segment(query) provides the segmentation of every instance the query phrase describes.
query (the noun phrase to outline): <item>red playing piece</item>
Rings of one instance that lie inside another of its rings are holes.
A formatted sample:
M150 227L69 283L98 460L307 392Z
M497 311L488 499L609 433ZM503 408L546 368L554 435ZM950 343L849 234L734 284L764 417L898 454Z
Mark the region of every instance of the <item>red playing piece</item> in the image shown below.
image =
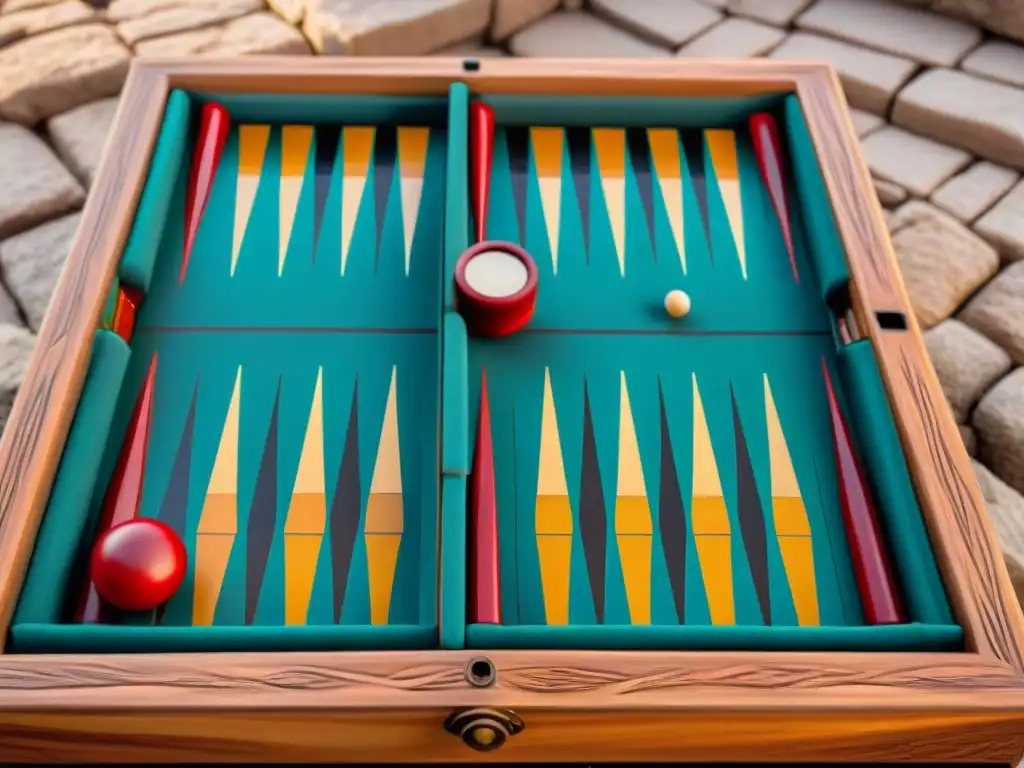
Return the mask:
M481 391L476 441L472 471L470 478L470 515L469 582L469 623L501 624L499 557L494 460L486 375L484 370L481 375Z
M835 454L839 479L843 518L856 580L861 597L867 624L872 625L904 623L905 619L897 593L888 557L883 545L881 531L862 468L856 454L848 427L839 407L838 401L826 363L823 358L822 364L831 418Z
M524 249L512 243L484 241L469 248L460 257L455 266L455 281L458 310L466 323L468 331L475 336L494 338L511 335L526 326L532 318L536 305L538 286L538 271L534 261Z
M128 343L131 339L138 310L144 297L141 291L130 286L123 285L119 288L114 312L113 331Z
M799 281L791 230L788 200L783 176L781 148L777 124L773 117L766 113L756 113L749 118L749 126L760 171L778 218L790 261L795 281Z
M495 121L493 109L489 105L475 101L469 108L470 172L470 185L472 212L475 220L475 242L483 241L485 237L488 209L495 129Z
M105 496L96 534L100 538L113 527L136 517L141 497L151 419L157 358L154 356L138 398L125 436L112 479ZM87 581L74 620L83 623L95 623L103 620L103 606L96 589L91 581Z
M147 611L156 609L174 595L184 579L187 565L187 553L183 542L175 531L162 522L147 518L137 518L116 525L103 534L95 544L90 563L90 575L99 595L113 607L127 611Z
M192 248L212 187L215 174L230 127L230 117L225 107L209 101L202 108L199 134L192 161L187 192L185 215L186 219L185 244L182 258L179 282L183 282Z

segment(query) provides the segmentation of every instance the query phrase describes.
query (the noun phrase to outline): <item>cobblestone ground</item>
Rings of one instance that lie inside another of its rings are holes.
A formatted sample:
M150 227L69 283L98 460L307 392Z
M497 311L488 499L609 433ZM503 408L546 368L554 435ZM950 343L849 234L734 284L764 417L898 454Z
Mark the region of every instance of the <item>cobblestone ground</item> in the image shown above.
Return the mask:
M225 0L0 0L0 426L6 419L89 189L131 56L268 54L670 57L759 57L830 60L841 76L879 199L885 207L908 291L951 408L970 451L1020 598L1024 591L1024 180L1024 4L935 0L493 0L424 0L402 3L369 0ZM943 17L928 9L962 5L975 16Z

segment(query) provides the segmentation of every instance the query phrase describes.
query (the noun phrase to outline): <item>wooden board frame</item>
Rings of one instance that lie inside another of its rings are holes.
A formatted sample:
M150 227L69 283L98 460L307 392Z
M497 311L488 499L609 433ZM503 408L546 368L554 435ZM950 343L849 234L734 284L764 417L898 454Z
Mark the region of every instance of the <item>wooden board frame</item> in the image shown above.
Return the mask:
M463 81L476 93L702 96L796 92L804 108L850 264L853 305L860 329L874 344L943 576L969 648L965 653L601 652L532 651L0 656L0 762L472 762L492 759L465 746L441 727L450 711L468 707L499 707L514 710L527 726L492 757L501 761L907 761L1016 763L1024 750L1024 626L972 468L924 348L837 77L827 63L763 61L485 60L472 72L456 59L359 59L255 57L242 59L136 60L132 66L98 175L25 379L0 444L0 635L6 633L87 367L89 347L133 219L170 88L216 92L363 93L445 95L452 81ZM492 687L475 687L466 680L467 662L483 655L498 671ZM886 331L877 322L877 312L902 312L910 326L906 332Z

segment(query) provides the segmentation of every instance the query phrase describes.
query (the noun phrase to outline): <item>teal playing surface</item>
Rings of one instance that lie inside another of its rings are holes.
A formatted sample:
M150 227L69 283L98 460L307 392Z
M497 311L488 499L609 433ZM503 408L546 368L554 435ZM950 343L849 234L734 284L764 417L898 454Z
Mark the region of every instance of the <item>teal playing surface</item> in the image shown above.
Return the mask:
M475 436L481 386L486 382L493 438L500 549L502 625L470 625L469 642L476 647L825 647L866 642L861 604L843 523L823 370L837 382L837 342L791 170L787 187L795 254L792 262L746 127L672 129L502 126L499 116L486 238L521 244L534 258L540 274L536 313L528 328L509 340L469 340L469 437ZM938 626L871 628L894 644L957 642L958 634L946 609L937 611ZM663 297L674 288L688 292L693 308L682 321L668 316ZM911 585L910 592L942 591L934 574L932 583Z
M175 179L151 275L131 251L122 267L122 282L144 274L148 287L102 457L91 463L71 435L56 487L93 488L89 505L54 491L12 632L12 648L24 651L484 647L639 648L950 648L960 644L917 509L882 511L901 536L890 541L913 623L895 627L865 627L841 521L822 370L823 360L837 381L879 382L872 356L838 351L821 284L846 280L836 263L834 227L813 184L816 167L788 105L772 103L788 133L794 169L789 186L796 256L794 273L737 104L700 127L592 131L592 123L546 133L538 146L528 126L549 124L546 109L564 119L570 100L495 100L498 124L487 237L525 244L541 272L536 316L522 333L500 342L461 338L445 284L467 221L466 150L459 100L423 109L379 99L347 102L352 125L320 119L337 111L327 102L300 120L304 102L279 100L287 125L252 119L275 105L224 97L235 116L193 250L183 263L187 170L150 176ZM68 610L83 587L82 563L136 401L154 364L153 406L140 514L165 520L181 533L191 556L188 582L154 616L118 616L112 624L70 624ZM475 434L482 373L487 368L498 486L502 625L465 625L465 452ZM893 423L883 400L869 387L845 404L857 423L883 425L857 436L868 446ZM107 338L98 346L82 402L102 402L101 373L127 353ZM683 320L669 319L661 302L677 287L692 296L693 311ZM668 125L664 103L650 106L651 125ZM643 99L628 106L641 121Z

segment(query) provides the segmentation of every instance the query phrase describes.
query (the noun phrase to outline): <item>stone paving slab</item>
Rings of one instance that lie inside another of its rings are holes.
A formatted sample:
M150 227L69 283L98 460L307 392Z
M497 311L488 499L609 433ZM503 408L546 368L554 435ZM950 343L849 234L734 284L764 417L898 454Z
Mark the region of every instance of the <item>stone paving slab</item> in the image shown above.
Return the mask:
M22 313L12 297L8 294L6 290L0 290L0 324L20 326L24 324L22 318ZM2 423L0 423L0 429L2 429Z
M376 0L307 0L302 29L317 53L370 56L375 55L423 55L482 34L490 23L491 4L489 0L417 0L413 2L380 2Z
M91 186L99 165L103 148L119 102L118 98L110 98L87 104L51 118L47 124L47 131L53 145L59 156L84 186Z
M917 67L911 60L867 49L812 33L800 32L791 35L771 53L771 58L796 60L827 61L831 63L842 81L848 102L853 107L883 116L899 89L911 76Z
M922 215L895 232L892 239L909 297L917 319L923 329L928 329L951 316L965 300L992 278L999 266L999 257L994 248L950 216Z
M51 5L55 5L65 0L3 0L0 4L0 11L7 13L11 13Z
M297 30L286 23L275 14L268 12L261 12L239 18L227 23L162 37L142 41L135 48L140 55L169 57L197 55L206 56L269 55L297 55L310 53L309 44Z
M676 49L711 28L723 18L721 13L695 0L591 0L591 7L594 13L638 36L660 46Z
M0 46L10 43L29 36L95 20L100 16L95 9L80 0L67 0L55 4L17 12L0 15Z
M975 26L896 4L888 0L819 0L796 21L799 27L832 36L925 64L952 66L982 41L982 33Z
M1024 367L1019 367L996 384L985 396L977 406L972 421L977 433L979 457L1006 483L1020 492L1024 492Z
M785 38L784 32L772 26L746 18L732 17L723 21L682 47L676 54L681 57L696 58L736 58L757 57L766 55L776 48Z
M950 147L892 126L888 126L874 132L862 140L861 148L865 160L873 175L897 184L918 197L927 197L941 184L968 165L972 156L961 149Z
M955 228L961 228L960 223L956 218L927 202L919 200L910 200L890 213L888 221L891 234L914 224L925 223L935 220L946 223Z
M3 169L4 182L0 187L0 241L47 220L79 208L84 203L85 193L79 183L38 136L20 125L0 123L0 169Z
M514 55L532 57L586 57L603 56L611 58L650 58L667 57L671 54L665 49L654 45L611 24L584 13L563 11L550 15L510 39L509 46Z
M980 462L974 460L973 465L975 475L986 503L987 509L996 531L1003 551L1003 557L1018 600L1024 603L1024 497L1001 480Z
M12 324L0 324L0 424L6 424L15 396L23 381L31 355L35 346L35 336L25 328Z
M886 123L883 117L856 109L851 109L850 112L855 131L860 139L863 139L875 131L883 127Z
M981 25L996 34L1024 41L1024 5L1016 0L902 0L904 2L927 8L939 13Z
M294 26L300 26L305 12L305 0L267 0L268 7L274 11L288 23Z
M1018 184L976 223L975 227L979 234L998 248L1005 258L1012 260L1024 260L1024 180Z
M502 42L515 33L548 14L558 9L560 5L560 0L494 0L489 34L492 40Z
M996 278L975 295L959 315L960 319L1003 347L1017 364L1024 364L1024 260L1012 264L1001 271Z
M1024 45L1014 44L1001 40L991 40L986 42L965 58L962 64L963 69L969 73L987 77L1024 88Z
M480 40L474 40L461 43L455 45L438 51L431 55L458 58L489 58L506 57L509 55L504 49L487 45Z
M908 199L909 195L908 191L898 184L889 180L877 178L873 178L872 181L875 193L882 205L888 208L892 208L900 205Z
M958 423L963 424L967 422L974 407L986 392L1011 370L1012 362L1007 352L979 332L955 318L948 318L924 333L925 343L947 400Z
M127 74L130 54L109 26L97 24L84 24L49 32L0 48L0 118L30 125L85 103L118 94Z
M32 331L38 333L81 218L80 212L55 220L6 240L0 243L0 262L6 283L23 311Z
M943 184L931 197L931 201L938 207L952 214L965 223L971 223L989 209L1009 191L1020 177L1015 171L986 161L979 161L963 172Z
M805 9L809 6L812 0L728 0L725 6L729 12L738 16L747 17L770 24L777 27L784 27L790 24Z
M892 122L908 130L948 144L964 148L992 161L1024 169L1024 91L979 77L948 69L932 69L916 78L898 94L892 112Z
M192 30L220 23L265 9L264 0L114 0L109 6L107 12L108 20L116 24L117 32L126 43L133 46L143 40Z

